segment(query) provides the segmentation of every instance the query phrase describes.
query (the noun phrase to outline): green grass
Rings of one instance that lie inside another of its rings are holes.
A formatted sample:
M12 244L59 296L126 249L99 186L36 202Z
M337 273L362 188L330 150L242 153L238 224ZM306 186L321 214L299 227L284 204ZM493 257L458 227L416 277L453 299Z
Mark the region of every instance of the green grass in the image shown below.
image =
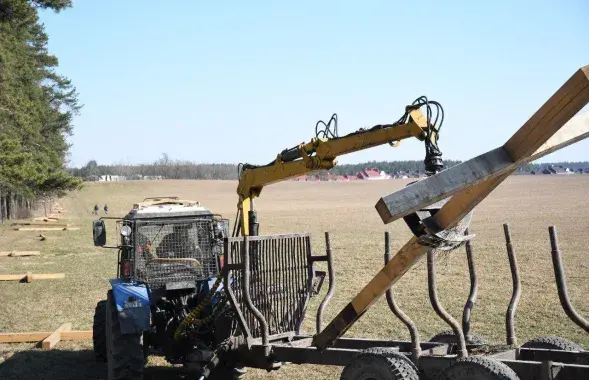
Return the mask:
M520 342L545 334L559 335L589 347L589 336L567 318L559 304L551 265L548 226L557 225L572 302L581 315L589 316L587 246L588 220L585 215L589 205L585 192L589 183L589 176L523 176L510 178L476 209L470 231L477 235L473 241L479 279L479 296L472 313L472 330L488 341L501 344L505 341L505 313L511 294L511 280L501 223L510 223L515 248L521 269L523 291L516 319L516 333ZM51 331L66 322L72 322L73 329L90 330L95 303L105 297L109 279L116 275L116 251L92 246L91 209L94 204L108 203L111 215L124 215L134 203L148 196L173 195L196 200L233 221L237 198L234 181L138 181L132 182L89 184L81 191L59 201L67 210L67 222L82 228L78 231L42 233L49 238L41 243L37 233L14 231L6 226L0 227L0 250L41 250L41 257L0 258L0 274L66 272L66 279L37 281L30 283L0 282L0 332ZM257 202L262 234L293 232L309 232L313 234L313 247L317 254L324 250L323 231L331 232L337 282L336 293L327 309L323 324L330 321L374 275L383 264L384 231L390 231L393 253L412 236L401 220L384 226L373 207L380 197L405 185L405 180L349 183L281 183L266 188ZM91 351L91 342L60 342L54 351L41 351L32 344L0 344L0 378L36 379L41 378L105 378L105 366L94 361ZM436 315L428 302L425 264L423 260L396 284L395 291L400 306L417 323L422 340L448 328ZM439 261L438 276L440 299L444 307L459 321L469 290L468 275L464 250L460 249ZM383 297L350 329L346 336L400 339L408 339L408 332L389 310ZM342 368L290 365L274 373L251 369L247 379L268 379L305 378L312 373L315 379L337 379ZM315 312L319 297L312 304L304 326L308 332L313 333ZM165 365L159 357L150 359L150 367Z

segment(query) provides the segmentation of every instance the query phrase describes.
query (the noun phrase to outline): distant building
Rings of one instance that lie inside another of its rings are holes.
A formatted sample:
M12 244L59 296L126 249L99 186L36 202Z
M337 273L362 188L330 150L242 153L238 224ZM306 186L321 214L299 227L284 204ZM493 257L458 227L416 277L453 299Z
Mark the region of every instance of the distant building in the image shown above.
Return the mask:
M109 181L125 181L126 179L126 177L125 176L113 175L100 175L98 181L102 182Z
M561 165L556 166L554 165L548 165L540 172L543 174L553 175L554 174L561 174L559 175L566 174L574 174L574 172L570 169Z
M357 174L357 178L363 180L380 180L391 179L391 176L387 174L383 171L379 171L378 169L374 168L370 168L362 171Z

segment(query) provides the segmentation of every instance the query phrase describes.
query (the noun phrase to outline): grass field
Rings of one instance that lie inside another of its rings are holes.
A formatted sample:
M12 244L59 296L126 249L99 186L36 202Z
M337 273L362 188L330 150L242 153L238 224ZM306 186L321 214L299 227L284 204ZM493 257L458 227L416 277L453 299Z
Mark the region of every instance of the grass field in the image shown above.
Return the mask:
M516 319L516 332L520 343L535 336L553 334L568 338L589 347L589 336L570 321L559 306L551 263L548 227L554 224L558 229L572 303L582 315L589 316L589 266L587 246L589 200L585 192L589 185L589 176L519 176L510 178L475 210L471 227L479 277L479 297L472 313L472 330L491 342L505 343L505 313L511 294L511 280L501 224L510 223L515 248L521 269L523 292ZM32 283L0 282L0 332L48 331L70 321L75 329L90 329L95 303L104 298L109 286L107 280L115 275L116 251L94 248L91 235L92 205L108 203L111 215L124 215L133 203L147 196L175 195L196 200L233 221L236 202L235 181L136 181L115 183L90 183L80 192L59 201L65 208L68 222L81 227L79 231L43 233L49 238L41 243L37 233L13 231L7 225L0 227L0 250L41 250L41 257L0 258L0 274L66 272L66 279L37 281ZM289 232L312 232L315 252L324 251L323 232L331 232L337 282L336 293L329 306L325 318L327 323L381 267L384 247L384 231L391 231L393 253L410 237L410 232L401 220L384 226L373 206L380 197L405 185L407 180L347 183L281 183L266 188L257 204L262 234ZM105 365L94 362L89 342L61 342L54 350L42 351L31 344L0 345L0 378L33 379L49 378L70 379L105 379ZM422 339L426 340L447 327L434 313L428 301L425 262L421 263L397 283L395 289L400 306L418 325ZM460 319L469 286L464 249L459 249L440 261L438 281L441 303L456 319ZM349 332L347 336L408 339L408 333L389 310L383 297ZM291 365L273 374L250 369L247 379L267 379L306 378L312 370L316 379L338 379L341 368ZM305 324L307 331L313 332L314 306ZM149 366L164 365L160 358L152 358Z

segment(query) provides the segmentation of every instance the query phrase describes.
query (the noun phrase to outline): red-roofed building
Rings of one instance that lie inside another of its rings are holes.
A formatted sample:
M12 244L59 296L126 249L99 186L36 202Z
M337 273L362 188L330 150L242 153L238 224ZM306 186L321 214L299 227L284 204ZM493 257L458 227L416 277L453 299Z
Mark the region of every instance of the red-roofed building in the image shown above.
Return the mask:
M390 175L388 175L383 171L379 171L378 169L374 168L369 168L360 172L356 175L358 179L367 180L378 180L391 179Z

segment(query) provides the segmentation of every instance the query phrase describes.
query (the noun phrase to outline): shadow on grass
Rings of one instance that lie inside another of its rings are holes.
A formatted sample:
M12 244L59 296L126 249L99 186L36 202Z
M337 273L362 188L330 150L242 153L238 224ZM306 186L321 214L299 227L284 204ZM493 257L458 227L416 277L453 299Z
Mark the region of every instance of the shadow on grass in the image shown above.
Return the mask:
M95 360L93 351L89 350L74 351L54 349L45 351L39 350L20 351L16 352L0 365L0 379L5 380L11 379L18 380L58 379L62 380L71 379L86 379L90 380L107 379L107 370L106 363ZM179 379L190 379L191 377L180 371L171 367L146 367L144 380L153 380L164 379L168 380Z

